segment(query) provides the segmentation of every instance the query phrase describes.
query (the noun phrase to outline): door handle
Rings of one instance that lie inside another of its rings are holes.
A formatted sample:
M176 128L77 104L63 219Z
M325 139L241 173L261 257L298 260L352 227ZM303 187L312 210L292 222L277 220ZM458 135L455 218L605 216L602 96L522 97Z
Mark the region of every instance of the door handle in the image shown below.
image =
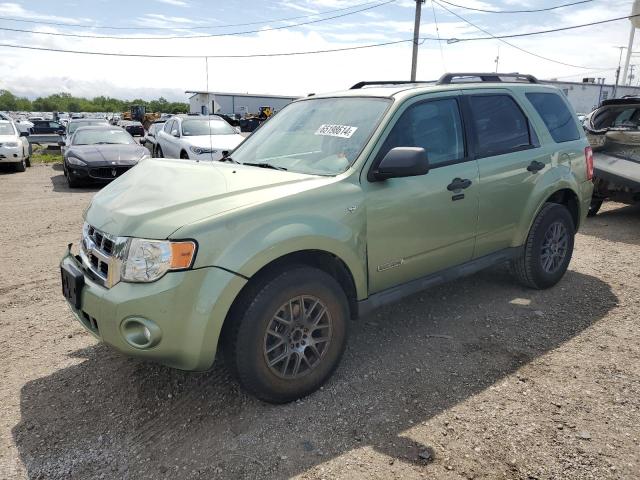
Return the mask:
M447 186L447 190L452 191L456 191L468 188L472 183L472 181L468 179L454 178L451 183Z
M533 160L528 166L526 170L532 173L536 173L541 170L546 166L544 163L537 161Z

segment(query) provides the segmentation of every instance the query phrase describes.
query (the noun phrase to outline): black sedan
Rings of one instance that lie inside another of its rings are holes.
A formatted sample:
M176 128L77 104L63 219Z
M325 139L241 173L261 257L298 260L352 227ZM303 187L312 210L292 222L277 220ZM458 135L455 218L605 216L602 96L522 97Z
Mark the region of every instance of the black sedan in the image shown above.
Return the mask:
M139 136L144 137L145 135L145 131L143 126L140 122L136 121L131 121L124 125L124 128L127 132L133 136Z
M71 188L77 187L91 183L105 184L111 181L123 174L139 162L150 158L150 153L145 147L141 146L126 132L119 128L106 125L105 126L83 127L77 129L64 152L64 173Z
M31 129L31 134L64 134L66 129L61 123L55 121L39 120L33 120L33 126Z

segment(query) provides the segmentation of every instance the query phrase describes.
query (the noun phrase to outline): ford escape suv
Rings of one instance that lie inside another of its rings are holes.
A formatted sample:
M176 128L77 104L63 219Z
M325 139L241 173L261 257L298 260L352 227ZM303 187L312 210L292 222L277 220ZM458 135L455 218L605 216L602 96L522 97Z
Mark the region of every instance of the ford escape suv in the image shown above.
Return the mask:
M556 88L539 84L533 76L494 74L447 74L435 83L363 82L344 92L311 96L291 103L219 162L201 163L156 158L142 163L96 194L86 211L81 241L76 251L70 246L61 262L62 290L76 318L96 337L124 353L189 371L210 369L218 349L245 389L267 402L288 402L313 392L333 373L345 348L349 320L433 285L503 262L510 262L516 278L530 288L550 288L562 278L571 259L575 233L587 214L593 189L591 149L565 97Z

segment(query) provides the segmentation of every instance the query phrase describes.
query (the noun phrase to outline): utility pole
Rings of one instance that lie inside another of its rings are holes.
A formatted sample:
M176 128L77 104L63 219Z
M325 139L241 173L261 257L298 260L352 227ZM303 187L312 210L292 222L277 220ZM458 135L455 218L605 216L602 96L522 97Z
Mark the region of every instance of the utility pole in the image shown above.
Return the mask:
M615 48L619 48L620 50L619 61L618 66L616 70L616 75L615 84L613 92L612 98L616 98L617 91L618 87L621 68L621 62L622 54L623 50L627 47L621 46L617 47L613 47ZM626 67L625 69L625 79L626 77ZM624 85L624 81L623 79L623 83Z
M416 0L415 22L414 25L413 48L412 55L411 81L415 81L416 79L417 66L420 29L420 24L422 4L425 3L425 0Z
M627 74L632 53L634 39L635 29L640 27L640 7L640 0L635 0L632 6L631 17L630 16L631 25L627 54L625 63L622 83L625 84L627 79Z
M635 78L634 71L636 65L629 65L630 73L629 71L628 79L628 83L627 85L631 86L632 83L634 78Z

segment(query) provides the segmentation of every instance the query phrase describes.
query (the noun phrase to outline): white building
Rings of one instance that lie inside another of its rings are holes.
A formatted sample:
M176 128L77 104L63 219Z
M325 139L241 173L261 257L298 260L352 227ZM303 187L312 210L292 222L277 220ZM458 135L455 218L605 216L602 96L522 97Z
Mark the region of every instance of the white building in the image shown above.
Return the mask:
M615 86L611 84L607 84L593 83L592 81L584 82L566 82L554 80L540 80L541 83L553 85L562 90L577 113L588 113L594 110L603 101L613 97ZM627 95L640 96L640 87L618 86L616 96L618 98Z
M189 95L190 113L211 114L225 114L229 115L238 114L242 116L246 114L258 114L261 107L269 106L276 112L299 97L250 94L213 92L193 91L184 92Z

